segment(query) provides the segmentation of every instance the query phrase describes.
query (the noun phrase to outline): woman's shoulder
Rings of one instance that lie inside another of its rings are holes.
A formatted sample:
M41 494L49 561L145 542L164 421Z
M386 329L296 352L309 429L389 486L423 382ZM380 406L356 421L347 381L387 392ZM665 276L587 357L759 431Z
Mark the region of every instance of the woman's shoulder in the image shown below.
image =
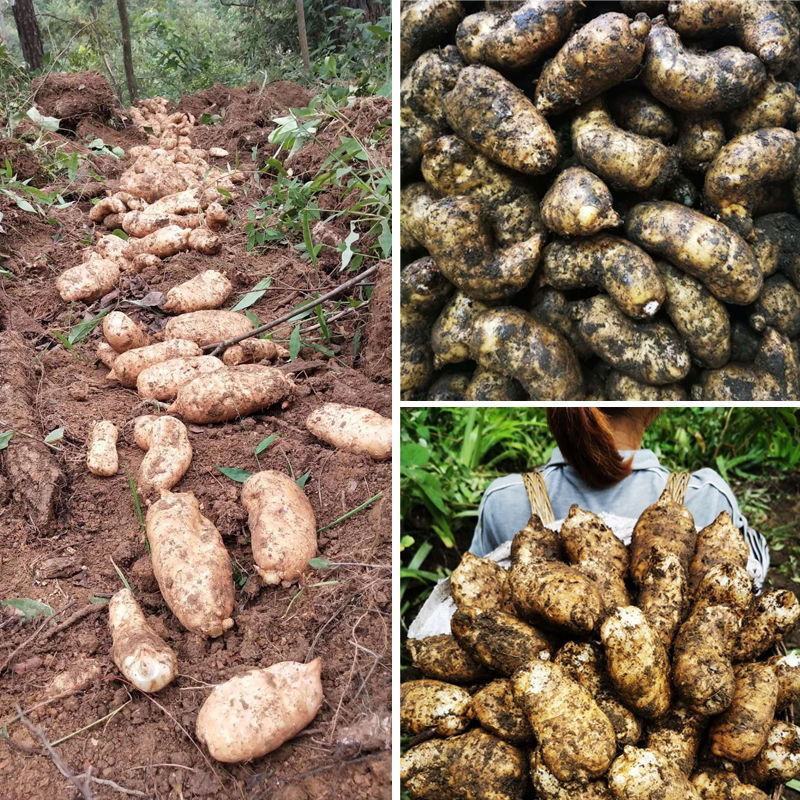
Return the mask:
M686 504L693 511L697 523L702 526L710 523L721 511L727 511L736 519L739 514L738 504L732 488L718 472L710 468L703 468L692 473L687 491Z
M491 496L500 493L504 490L524 488L521 474L517 473L513 473L496 478L489 484L484 493L484 498L486 499Z

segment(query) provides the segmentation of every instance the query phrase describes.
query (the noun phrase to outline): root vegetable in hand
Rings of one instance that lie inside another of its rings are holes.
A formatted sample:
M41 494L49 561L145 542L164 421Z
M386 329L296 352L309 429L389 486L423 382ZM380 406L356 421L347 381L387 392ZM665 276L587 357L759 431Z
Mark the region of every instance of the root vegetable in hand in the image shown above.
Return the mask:
M216 309L223 305L233 292L233 287L230 281L221 273L215 270L206 270L193 278L170 289L167 293L161 307L165 312L173 314L183 314L201 310Z
M392 447L392 420L366 408L334 403L325 403L310 414L305 421L306 428L316 437L338 449L361 455L366 455L376 460L386 460L391 457Z
M544 762L559 781L585 781L602 776L608 769L614 757L616 746L614 729L589 692L570 678L559 665L545 661L535 661L526 665L513 675L512 684L514 696L524 711L534 732Z
M224 340L248 333L253 329L253 325L245 315L238 312L222 310L200 310L181 314L168 320L164 329L164 335L169 338L180 339L187 339L194 342L201 347L209 346Z
M253 669L214 687L198 712L196 727L197 738L206 745L212 758L223 763L238 763L252 760L275 750L301 732L314 719L323 701L320 658L306 664L290 661L280 662L264 669Z
M456 32L456 44L467 63L478 63L499 69L517 69L532 64L554 47L562 43L569 33L581 4L570 0L527 0L512 7L482 11L468 15L461 21Z
M234 588L231 561L218 530L201 512L197 498L191 493L174 493L163 491L159 500L148 508L146 519L146 533L150 548L154 574L164 600L184 628L207 637L217 637L233 626Z
M129 350L146 346L151 343L150 336L140 325L126 314L119 311L112 311L104 317L102 326L103 334L106 340L117 353L123 353Z
M603 645L609 677L623 702L638 714L649 719L663 715L670 708L671 696L668 655L655 630L650 626L641 610L634 605L613 609L600 626L600 637Z
M157 692L172 682L177 675L178 667L176 654L150 626L129 588L122 588L109 601L109 624L112 641L112 658L126 679L142 692Z
M467 551L457 567L450 575L450 589L452 597L458 608L473 608L479 610L508 610L510 603L508 584L508 572L495 562L485 558L481 558Z
M582 167L570 167L558 175L543 198L541 205L542 220L547 228L562 236L590 236L604 229L617 227L621 222L619 215L612 209L613 199L606 185L596 176Z
M188 469L192 459L192 450L185 425L174 417L146 415L135 419L134 436L137 446L147 451L140 465L137 481L139 491L146 496L156 495L170 489L178 483Z
M507 613L499 611L480 611L469 609L456 611L451 621L452 632L458 643L475 660L501 675L510 676L517 670L533 660L550 657L550 645L546 638L535 628Z
M243 506L248 513L248 525L251 536L251 544L256 569L266 585L289 584L295 581L307 570L309 561L317 553L316 517L308 499L303 491L291 477L274 470L266 470L252 474L243 485L241 498Z
M581 289L594 287L604 290L625 314L636 319L646 319L655 315L666 298L666 288L653 259L636 245L618 237L602 234L590 238L580 239L554 240L545 247L541 273L543 281L559 290Z
M179 387L175 401L166 409L187 421L200 424L220 423L246 416L263 410L283 400L292 394L294 385L283 373L272 367L251 364L220 369L194 379Z
M555 114L567 111L599 95L611 87L633 76L639 70L645 51L645 46L651 22L645 15L639 15L633 22L624 14L611 12L598 16L581 27L543 68L535 89L535 106L543 114Z
M175 358L183 358L203 355L198 345L191 341L183 339L168 339L165 341L129 350L117 357L114 362L111 376L127 387L135 387L139 374L148 367Z
M740 664L735 669L735 687L731 703L720 716L713 721L710 730L711 753L716 757L738 762L745 762L754 759L764 747L774 717L779 687L778 679L773 668L766 663Z
M441 737L453 736L464 732L471 722L473 717L472 700L469 692L462 688L438 681L424 679L402 682L400 688L400 720L401 728L410 734L416 735L432 729Z
M180 387L197 377L215 371L224 367L223 361L213 356L191 356L171 359L166 360L150 366L141 371L137 377L136 386L139 396L145 399L153 399L161 401L173 401L176 397Z
M451 683L464 684L472 684L486 678L489 673L485 666L471 657L458 643L453 635L442 634L418 639L408 639L406 645L414 665L424 676Z
M524 94L498 72L486 66L472 65L461 70L454 88L443 98L447 121L454 132L493 161L516 171L531 175L546 173L555 167L559 151L557 139L548 122Z
M109 477L117 474L118 468L118 456L116 447L118 434L116 426L111 421L103 420L93 424L87 447L87 467L94 476Z

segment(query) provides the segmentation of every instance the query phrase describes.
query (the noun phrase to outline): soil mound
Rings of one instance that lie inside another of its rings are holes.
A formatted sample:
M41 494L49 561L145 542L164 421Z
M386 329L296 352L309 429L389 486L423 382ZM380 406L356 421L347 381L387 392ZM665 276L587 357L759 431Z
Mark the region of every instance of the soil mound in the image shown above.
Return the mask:
M64 127L74 128L82 117L94 116L103 121L111 119L116 114L117 102L108 81L99 73L91 71L70 73L50 73L33 81L34 101L36 106L42 114L60 119Z

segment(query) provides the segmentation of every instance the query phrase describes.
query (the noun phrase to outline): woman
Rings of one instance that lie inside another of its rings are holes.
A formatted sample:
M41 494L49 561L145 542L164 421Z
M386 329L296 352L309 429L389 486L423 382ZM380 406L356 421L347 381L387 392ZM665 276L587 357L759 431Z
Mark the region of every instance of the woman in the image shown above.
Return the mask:
M558 445L547 464L540 471L556 520L564 519L573 503L588 511L612 513L621 517L636 518L661 495L670 474L651 450L641 449L644 432L661 411L652 407L598 408L573 407L548 410L548 424ZM718 473L706 467L690 475L684 501L699 528L710 524L721 512L727 511L743 535L749 547L748 571L760 591L769 566L769 550L764 536L749 528L731 489ZM476 530L470 550L477 555L484 555L510 539L527 523L531 513L529 497L521 475L515 474L494 480L485 492L481 502Z

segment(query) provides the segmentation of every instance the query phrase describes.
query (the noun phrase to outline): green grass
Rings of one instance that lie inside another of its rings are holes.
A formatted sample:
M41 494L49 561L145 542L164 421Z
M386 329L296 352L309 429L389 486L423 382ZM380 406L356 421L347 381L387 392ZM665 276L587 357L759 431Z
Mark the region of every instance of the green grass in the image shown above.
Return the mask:
M401 611L404 628L411 620L434 584L458 559L460 551L468 546L475 523L479 501L488 483L499 475L528 470L546 462L554 443L548 430L543 408L425 409L404 409L401 415ZM780 570L791 577L800 574L800 547L795 526L767 527L779 483L800 471L800 413L790 408L676 408L667 410L650 426L643 445L655 451L663 464L672 470L716 469L735 489L742 511L769 540L773 549L782 550L786 558Z

